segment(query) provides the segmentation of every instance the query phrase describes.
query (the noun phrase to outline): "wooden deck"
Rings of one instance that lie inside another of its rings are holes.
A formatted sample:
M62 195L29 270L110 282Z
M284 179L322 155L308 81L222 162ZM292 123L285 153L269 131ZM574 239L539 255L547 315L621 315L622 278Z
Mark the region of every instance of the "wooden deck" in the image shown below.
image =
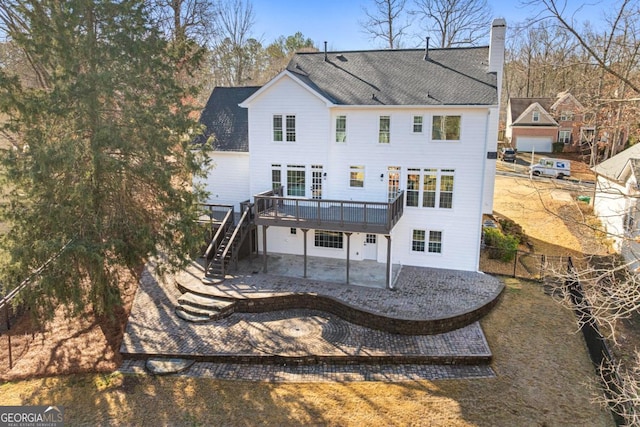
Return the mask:
M259 225L315 229L345 232L360 232L376 234L388 234L402 216L404 204L404 192L400 192L394 200L388 203L378 202L331 200L304 199L284 197L273 192L268 192L255 196L255 223Z

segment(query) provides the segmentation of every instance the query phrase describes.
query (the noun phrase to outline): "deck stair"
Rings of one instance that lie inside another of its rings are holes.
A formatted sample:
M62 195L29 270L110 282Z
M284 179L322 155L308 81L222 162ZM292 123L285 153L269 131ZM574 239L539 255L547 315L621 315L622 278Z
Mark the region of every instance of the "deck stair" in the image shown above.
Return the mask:
M240 249L245 240L249 236L251 229L255 226L253 222L253 205L247 202L243 207L243 213L237 224L233 224L233 218L227 219L218 230L205 254L205 258L207 261L203 283L210 284L214 284L221 283L225 278L231 264L237 266Z
M230 315L234 312L236 304L234 301L217 297L201 295L195 293L187 292L178 298L178 305L175 310L177 316L185 320L196 323L212 321L221 319Z

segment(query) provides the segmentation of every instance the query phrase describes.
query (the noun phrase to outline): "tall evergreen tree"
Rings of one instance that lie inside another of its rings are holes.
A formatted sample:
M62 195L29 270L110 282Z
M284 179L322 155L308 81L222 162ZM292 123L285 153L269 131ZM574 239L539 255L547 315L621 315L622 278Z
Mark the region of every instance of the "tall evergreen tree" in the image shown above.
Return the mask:
M176 65L163 37L152 25L143 0L6 0L0 14L10 39L22 49L40 77L38 87L24 85L19 78L0 69L0 111L9 117L4 130L13 133L14 147L3 154L3 173L10 193L3 213L11 228L3 242L10 256L10 267L6 268L5 287L21 278L64 247L59 256L43 273L26 298L51 316L57 304L63 304L75 313L89 306L99 313L108 313L120 300L118 277L124 268L135 272L148 256L163 252L166 266L176 266L185 262L197 239L193 229L200 192L191 190L192 175L200 173L202 158L188 145L195 126L187 100L195 94L176 81Z

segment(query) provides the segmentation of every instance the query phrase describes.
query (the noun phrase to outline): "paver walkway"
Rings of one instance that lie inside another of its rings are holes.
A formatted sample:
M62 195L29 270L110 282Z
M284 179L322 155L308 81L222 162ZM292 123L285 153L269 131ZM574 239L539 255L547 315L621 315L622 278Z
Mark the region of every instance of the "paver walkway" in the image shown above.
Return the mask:
M387 333L352 324L332 314L307 309L286 310L264 313L236 313L225 319L205 324L193 324L178 318L173 312L180 294L175 283L180 276L172 276L161 282L155 274L152 265L148 265L143 274L134 303L121 348L125 361L120 370L124 372L144 372L144 359L155 356L192 358L198 362L180 375L257 381L345 381L349 380L396 381L416 379L467 378L488 377L494 374L487 364L465 365L451 365L457 356L487 360L492 356L478 322L445 334L414 336L405 336ZM352 288L349 293L381 292L378 301L370 301L383 309L385 296L389 305L388 310L403 310L404 315L409 315L408 305L394 305L390 295L402 295L403 281L399 278L397 291L342 285L342 290ZM260 283L288 287L291 291L310 284L302 279L264 274L260 275ZM406 299L406 303L423 312L428 294ZM449 306L459 300L461 308L466 304L464 294L448 298ZM498 294L502 285L496 278L486 281ZM431 364L413 363L426 356L433 358ZM332 285L324 282L313 281L313 286ZM313 359L313 364L299 365L305 359ZM369 360L365 363L350 364L354 360ZM416 270L416 280L420 276ZM342 357L346 362L340 363Z

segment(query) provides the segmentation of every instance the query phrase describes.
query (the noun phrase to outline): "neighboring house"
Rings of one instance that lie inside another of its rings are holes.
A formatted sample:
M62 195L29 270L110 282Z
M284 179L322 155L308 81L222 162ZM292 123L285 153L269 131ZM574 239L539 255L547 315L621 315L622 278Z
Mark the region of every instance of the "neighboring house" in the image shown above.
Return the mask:
M562 92L555 98L510 98L507 107L507 120L505 134L511 145L519 151L530 152L552 152L554 142L564 142L564 151L577 151L582 143L593 136L594 129L584 125L584 108L574 96L567 92Z
M500 19L493 21L490 47L300 53L295 55L285 70L259 89L229 88L229 92L255 90L239 104L248 114L248 166L246 175L227 170L225 153L213 151L212 155L218 167L211 169L208 187L213 190L210 202L252 199L255 203L255 222L258 226L258 243L262 251L361 260L369 259L388 264L400 264L477 271L479 261L482 214L492 213L500 95L504 57L505 21ZM232 98L216 88L204 115L216 116L215 97ZM234 152L232 161L237 161L245 152ZM226 190L230 184L245 191Z
M615 250L624 255L628 262L635 264L640 257L640 245L636 241L640 235L640 218L638 200L640 193L640 144L637 144L592 168L596 175L596 186L593 203L594 211L599 218L609 237L613 240Z

